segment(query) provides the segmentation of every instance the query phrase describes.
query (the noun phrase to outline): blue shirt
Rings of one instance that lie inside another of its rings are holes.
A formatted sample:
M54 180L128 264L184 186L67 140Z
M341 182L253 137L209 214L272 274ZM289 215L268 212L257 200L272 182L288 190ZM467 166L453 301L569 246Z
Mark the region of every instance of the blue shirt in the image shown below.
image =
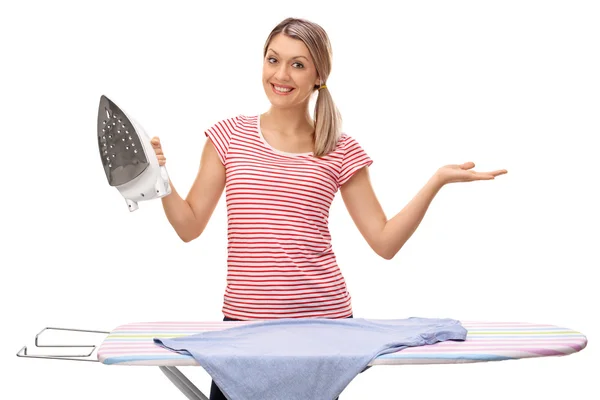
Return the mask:
M171 339L153 339L156 344L179 353L190 355L206 370L227 398L231 400L255 399L270 400L319 400L331 400L337 397L355 376L367 369L370 362L379 355L394 352L410 346L421 346L447 340L466 340L467 330L456 320L411 317L407 319L393 319L381 320L357 318L349 319L305 318L298 319L288 318L255 323Z

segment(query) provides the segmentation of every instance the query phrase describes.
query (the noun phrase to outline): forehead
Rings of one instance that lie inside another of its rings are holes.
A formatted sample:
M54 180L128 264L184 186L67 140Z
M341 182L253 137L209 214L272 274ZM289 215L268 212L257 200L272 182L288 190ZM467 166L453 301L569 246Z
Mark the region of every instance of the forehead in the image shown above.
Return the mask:
M287 58L304 57L311 60L310 53L307 47L301 40L291 38L281 33L274 36L271 40L269 44L268 49L272 50L277 53L280 57Z

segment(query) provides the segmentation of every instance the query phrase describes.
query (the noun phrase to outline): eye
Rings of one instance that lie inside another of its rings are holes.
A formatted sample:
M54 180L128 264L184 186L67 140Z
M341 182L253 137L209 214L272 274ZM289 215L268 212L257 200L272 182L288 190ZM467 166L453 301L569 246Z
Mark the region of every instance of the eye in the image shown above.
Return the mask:
M269 63L272 63L271 60L276 60L274 59L276 58L270 57L267 59Z
M299 62L295 62L294 65L297 65L295 64L299 65L299 68L304 68L303 64Z

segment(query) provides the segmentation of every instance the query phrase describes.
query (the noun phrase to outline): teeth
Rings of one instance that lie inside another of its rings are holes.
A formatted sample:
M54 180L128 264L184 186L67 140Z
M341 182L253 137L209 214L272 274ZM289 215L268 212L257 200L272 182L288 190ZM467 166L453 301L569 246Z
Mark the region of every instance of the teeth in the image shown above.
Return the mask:
M274 86L277 91L282 92L288 92L292 90L293 89L279 87L275 86Z

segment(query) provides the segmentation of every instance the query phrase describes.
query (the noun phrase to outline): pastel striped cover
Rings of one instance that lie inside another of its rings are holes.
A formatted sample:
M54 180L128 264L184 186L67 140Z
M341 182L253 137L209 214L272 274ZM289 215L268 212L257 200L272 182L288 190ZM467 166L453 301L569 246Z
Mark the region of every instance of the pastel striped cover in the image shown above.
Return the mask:
M482 362L548 356L562 356L578 352L587 346L587 338L582 334L572 330L551 325L516 322L486 322L460 321L468 331L467 341L461 342L446 341L430 345L407 348L397 352L377 357L368 365L429 364ZM202 332L222 329L258 322L256 321L214 322L167 322L133 323L119 326L108 335L98 349L97 356L101 363L113 365L183 366L198 365L192 357L167 350L155 345L152 339L156 337L167 338L191 335Z

